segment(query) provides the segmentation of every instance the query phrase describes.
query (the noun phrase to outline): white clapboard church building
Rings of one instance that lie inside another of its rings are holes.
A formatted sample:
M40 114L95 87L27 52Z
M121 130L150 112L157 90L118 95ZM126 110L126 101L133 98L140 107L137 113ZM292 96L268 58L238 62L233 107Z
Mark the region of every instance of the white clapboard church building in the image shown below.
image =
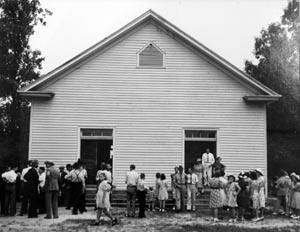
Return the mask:
M156 172L166 173L168 179L175 166L182 165L186 168L190 167L201 154L208 148L216 155L221 156L229 174L260 167L266 173L267 169L266 134L266 104L279 99L280 95L253 79L165 19L153 11L149 10L106 38L19 91L19 93L31 101L31 105L29 159L52 160L57 166L75 162L79 157L86 165L89 176L89 183L93 182L96 171L101 162L112 163L114 182L118 189L125 189L124 177L131 164L135 164L138 172L145 172L148 185L153 185Z

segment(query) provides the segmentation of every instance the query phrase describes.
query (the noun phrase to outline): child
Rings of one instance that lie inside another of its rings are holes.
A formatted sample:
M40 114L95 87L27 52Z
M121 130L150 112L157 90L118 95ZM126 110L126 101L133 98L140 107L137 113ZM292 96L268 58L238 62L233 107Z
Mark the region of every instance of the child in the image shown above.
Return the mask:
M258 179L257 173L254 171L255 172L251 172L250 175L251 182L250 187L251 192L252 206L253 209L255 214L255 218L252 219L253 222L257 222L263 219L259 217L259 211L262 206L264 207L265 206L261 205L260 197L260 193L261 187L260 183Z
M248 188L249 184L246 180L247 176L245 174L241 173L239 176L239 178L238 183L241 190L240 191L237 196L237 201L239 212L240 218L241 216L241 221L244 222L245 220L245 211L249 208L250 202L250 197Z
M173 206L173 210L176 210L176 190L175 181L175 177L176 175L179 171L178 167L174 167L174 169L175 173L172 173L170 177L171 177L171 186L172 190Z
M155 193L153 187L149 187L149 190L147 194L148 210L149 211L155 211L154 207L155 199Z
M139 218L144 218L145 216L146 198L147 189L145 183L145 174L143 173L141 173L138 181L137 188L137 196L139 203Z
M291 201L290 206L292 209L294 214L292 215L291 216L292 219L300 219L300 176L293 173L291 176L293 183L292 191L291 196Z
M99 181L100 183L98 187L98 191L96 195L96 199L97 213L96 220L94 224L92 225L98 225L100 224L100 220L102 213L102 212L107 216L110 218L112 227L113 225L117 224L117 219L112 217L111 213L110 212L110 204L109 193L111 189L111 186L106 179L106 177L104 173L100 173L102 174L99 174Z
M159 184L161 180L160 179L160 175L161 175L160 173L156 173L155 178L156 176L155 187L155 191L154 189L155 193L155 196L157 204L156 203L157 207L159 207L159 202L158 198L159 190L160 185Z
M160 212L164 212L165 210L165 202L168 198L168 192L167 190L168 186L166 181L166 177L165 174L161 174L160 176L159 189L158 197L159 201L159 210Z
M236 216L236 208L238 207L237 202L237 196L239 193L241 189L238 184L239 183L235 182L235 178L233 175L229 175L228 178L228 183L226 188L227 200L227 206L230 208L231 212L231 220L230 218L229 222L235 222L237 221Z
M197 190L198 177L194 172L193 174L192 168L190 168L188 169L187 180L187 210L191 210L195 211L195 205Z

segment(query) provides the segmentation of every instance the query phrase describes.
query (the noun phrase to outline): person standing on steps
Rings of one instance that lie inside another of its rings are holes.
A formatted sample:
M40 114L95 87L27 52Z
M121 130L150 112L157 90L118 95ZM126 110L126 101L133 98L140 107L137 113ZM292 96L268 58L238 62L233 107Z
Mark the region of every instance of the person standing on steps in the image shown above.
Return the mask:
M214 164L215 160L214 155L211 153L209 148L207 148L205 153L203 153L202 158L202 162L204 170L203 175L204 173L204 185L207 186L209 185L209 180L212 176L212 165Z
M46 172L45 192L46 206L46 213L45 219L51 219L53 214L53 218L58 218L58 205L59 185L59 181L60 175L58 170L54 167L54 163L46 160L45 164L47 169Z

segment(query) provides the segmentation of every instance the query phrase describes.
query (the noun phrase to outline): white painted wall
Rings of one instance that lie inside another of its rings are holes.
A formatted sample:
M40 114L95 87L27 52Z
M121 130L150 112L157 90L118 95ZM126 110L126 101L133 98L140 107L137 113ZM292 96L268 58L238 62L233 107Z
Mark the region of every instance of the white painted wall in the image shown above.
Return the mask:
M159 171L165 173L169 176L175 166L183 164L184 156L183 128L215 128L219 130L218 148L229 173L234 173L253 168L260 168L266 171L266 126L265 107L262 105L246 104L241 97L251 94L251 91L197 55L152 24L147 24L125 38L109 49L44 89L55 93L55 97L47 101L32 101L30 159L51 160L58 165L63 165L76 161L79 155L79 127L100 128L115 128L115 138L114 177L117 188L124 188L124 176L130 164L134 163L137 167L137 172L145 172L147 181L150 186L154 184L154 174ZM146 69L136 68L136 53L150 41L154 41L166 54L165 61L166 69Z

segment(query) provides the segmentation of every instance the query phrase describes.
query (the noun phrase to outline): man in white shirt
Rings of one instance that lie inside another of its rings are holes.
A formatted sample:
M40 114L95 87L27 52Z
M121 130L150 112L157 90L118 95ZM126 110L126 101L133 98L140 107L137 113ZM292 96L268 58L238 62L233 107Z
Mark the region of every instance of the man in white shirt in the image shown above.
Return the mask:
M127 216L130 217L134 217L135 215L135 205L137 189L137 185L139 177L138 173L135 170L135 165L131 164L133 165L130 165L130 170L128 173L127 171L125 183L127 184Z
M215 160L214 155L211 153L209 148L207 148L205 153L203 153L202 158L202 162L204 170L203 176L204 178L204 185L208 186L208 180L211 178L212 174L212 165L214 164Z
M5 172L1 175L4 180L5 184L5 202L4 211L5 215L10 216L15 216L16 212L16 200L15 202L16 196L16 184L17 176L18 176L15 171L18 169L16 168L12 169L11 167L8 167L6 172Z

